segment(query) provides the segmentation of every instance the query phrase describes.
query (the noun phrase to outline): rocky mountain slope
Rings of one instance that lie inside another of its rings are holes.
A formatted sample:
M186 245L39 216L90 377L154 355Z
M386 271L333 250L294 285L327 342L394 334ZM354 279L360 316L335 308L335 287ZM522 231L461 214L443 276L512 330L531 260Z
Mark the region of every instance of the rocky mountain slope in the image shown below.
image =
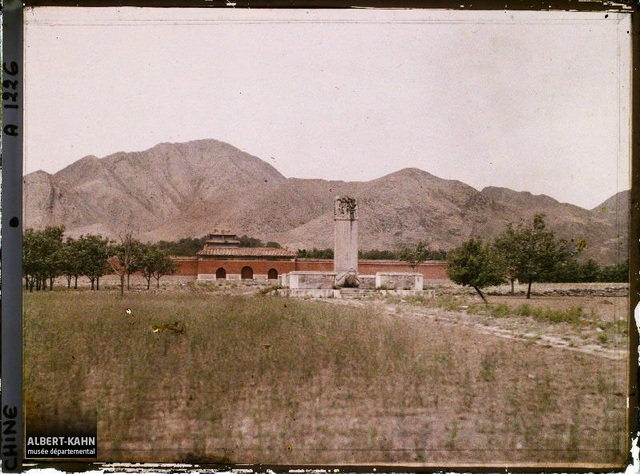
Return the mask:
M434 248L452 249L474 234L489 238L502 231L508 222L529 222L535 213L545 213L550 227L565 238L585 238L588 244L583 256L607 265L627 258L628 192L619 193L591 211L550 198L493 186L479 191L459 181L445 180L415 168L405 169L368 182L350 182L286 178L269 164L228 144L213 140L202 140L180 144L160 144L144 152L119 153L100 159L93 156L83 158L53 175L40 171L25 176L25 226L38 229L50 225L65 224L68 235L95 233L113 237L130 228L143 240L172 240L184 237L199 237L219 227L279 243L293 249L333 246L333 198L345 193L359 199L361 249L392 249L424 239Z

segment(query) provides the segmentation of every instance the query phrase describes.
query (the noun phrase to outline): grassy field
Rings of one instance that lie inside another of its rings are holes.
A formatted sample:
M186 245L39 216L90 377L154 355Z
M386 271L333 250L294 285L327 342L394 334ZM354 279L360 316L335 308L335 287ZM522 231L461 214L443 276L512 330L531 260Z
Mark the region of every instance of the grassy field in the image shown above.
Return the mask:
M117 291L59 291L25 294L25 397L28 428L49 425L82 427L83 420L97 416L101 460L190 461L278 464L338 463L461 464L484 463L625 463L626 361L488 334L450 318L420 318L413 310L426 304L388 301L384 305L364 302L354 307L268 296L222 295L217 288L189 284L179 291L131 292L120 298ZM514 304L514 310L496 309L550 328L562 323L580 332L582 323L556 322ZM490 309L460 310L461 299L448 312L466 318L511 319L505 314L492 315ZM566 318L586 318L568 312Z

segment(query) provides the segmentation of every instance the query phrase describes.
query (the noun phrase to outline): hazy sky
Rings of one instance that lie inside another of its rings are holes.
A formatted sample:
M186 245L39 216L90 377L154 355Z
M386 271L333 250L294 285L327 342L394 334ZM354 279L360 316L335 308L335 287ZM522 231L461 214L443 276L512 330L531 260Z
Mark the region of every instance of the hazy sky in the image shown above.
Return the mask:
M159 143L211 138L222 140L269 162L287 177L367 181L406 167L417 167L443 178L458 179L479 189L490 185L530 191L590 208L629 186L629 15L606 13L493 12L489 13L399 10L270 11L266 10L78 9L26 9L25 55L26 113L25 171L56 171L88 154L102 157L118 151L142 151Z

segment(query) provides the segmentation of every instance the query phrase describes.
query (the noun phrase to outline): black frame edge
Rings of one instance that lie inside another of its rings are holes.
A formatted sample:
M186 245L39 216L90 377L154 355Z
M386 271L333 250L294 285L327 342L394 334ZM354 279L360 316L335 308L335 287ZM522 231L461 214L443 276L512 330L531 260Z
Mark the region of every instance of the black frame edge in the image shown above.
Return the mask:
M637 5L633 0L517 0L467 0L462 2L453 0L237 0L233 2L233 8L418 8L464 10L532 10L541 11L560 10L583 11L610 11L629 12L635 9ZM25 0L24 4L26 8L33 7L55 6L64 7L122 7L199 8L227 8L231 6L227 0L74 0Z
M10 136L4 131L5 124L16 124L22 132L23 62L23 8L50 7L132 7L185 8L227 8L226 0L24 0L2 0L3 24L3 65L15 60L19 65L19 86L20 108L16 110L3 110L2 127L2 245L5 251L2 260L1 343L2 381L2 447L1 452L2 472L22 472L23 448L22 361L22 181L22 135ZM633 311L640 303L640 74L637 70L640 66L640 0L634 2L627 0L619 2L564 0L540 1L513 0L508 2L497 0L479 0L477 5L470 0L468 4L447 0L364 0L346 5L348 0L241 0L236 2L235 8L434 8L462 10L553 10L632 12L631 143L631 178L629 242L630 281L629 290L629 310L628 423L627 438L629 448L634 438L640 438L640 416L638 387L640 374L638 368L640 339ZM8 419L4 409L17 407L16 426L18 442L18 465L14 469L4 454L8 439L4 433L5 423ZM337 467L297 466L223 466L199 465L207 469L249 468L259 471L288 472L291 468L333 469ZM389 470L395 472L457 472L469 470L468 466L442 468L389 466ZM489 465L485 467L473 467L473 472L541 472L541 467L508 468ZM612 472L611 468L574 467L570 472ZM369 472L369 467L342 466L339 470L351 472ZM78 469L81 464L95 470L96 464L67 462ZM628 463L633 464L632 453L628 453ZM17 227L10 221L18 217ZM43 461L38 467L49 464ZM568 471L559 468L556 472ZM7 78L3 69L3 80Z
M2 446L1 455L3 472L21 472L23 456L23 438L22 355L23 351L22 300L22 196L23 66L23 6L20 0L5 0L3 7L3 63L2 70L3 88L2 151L3 155L2 170L2 246L4 251L2 255L1 345L2 409L0 416L2 420Z
M628 437L628 445L630 449L633 438L639 436L640 422L640 412L638 408L638 387L639 381L638 360L638 347L639 341L638 328L635 321L634 312L640 301L640 154L640 75L637 70L640 65L640 20L637 7L632 16L632 63L631 92L632 96L631 105L631 176L629 246L630 277L629 300L629 329L628 333L629 353L628 418L629 422ZM633 463L630 452L629 454L629 464Z

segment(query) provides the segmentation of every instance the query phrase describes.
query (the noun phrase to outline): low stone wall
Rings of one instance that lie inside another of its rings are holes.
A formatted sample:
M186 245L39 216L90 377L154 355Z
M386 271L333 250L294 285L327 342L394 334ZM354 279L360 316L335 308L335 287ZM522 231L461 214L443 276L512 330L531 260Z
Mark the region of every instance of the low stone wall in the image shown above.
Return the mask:
M280 296L298 298L324 298L347 299L355 299L376 298L388 296L410 297L435 298L435 290L383 290L355 288L341 289L322 289L284 288L276 290L276 294Z
M218 281L216 274L198 274L197 280L202 281ZM242 279L241 274L228 273L222 280L234 281L238 281ZM254 279L259 279L259 275L254 275Z
M375 287L379 288L399 290L423 290L423 278L422 274L418 273L392 272L378 272L375 276Z
M375 289L376 285L376 279L375 275L358 275L358 278L360 282L359 288L364 289Z
M379 290L379 293L384 296L399 296L404 297L408 296L419 297L430 299L435 298L435 290Z
M336 272L324 272L302 271L295 271L287 274L288 285L285 285L292 289L333 289L335 282Z
M360 289L374 289L379 288L391 290L404 290L421 291L423 288L423 277L421 273L398 272L379 272L374 275L358 275ZM333 289L335 284L336 272L293 271L279 277L279 285L285 288L296 289Z
M198 274L197 276L197 280L200 281L214 281L217 279L215 274Z
M340 298L340 290L328 289L322 289L286 288L284 289L278 289L277 294L281 296L299 298Z

